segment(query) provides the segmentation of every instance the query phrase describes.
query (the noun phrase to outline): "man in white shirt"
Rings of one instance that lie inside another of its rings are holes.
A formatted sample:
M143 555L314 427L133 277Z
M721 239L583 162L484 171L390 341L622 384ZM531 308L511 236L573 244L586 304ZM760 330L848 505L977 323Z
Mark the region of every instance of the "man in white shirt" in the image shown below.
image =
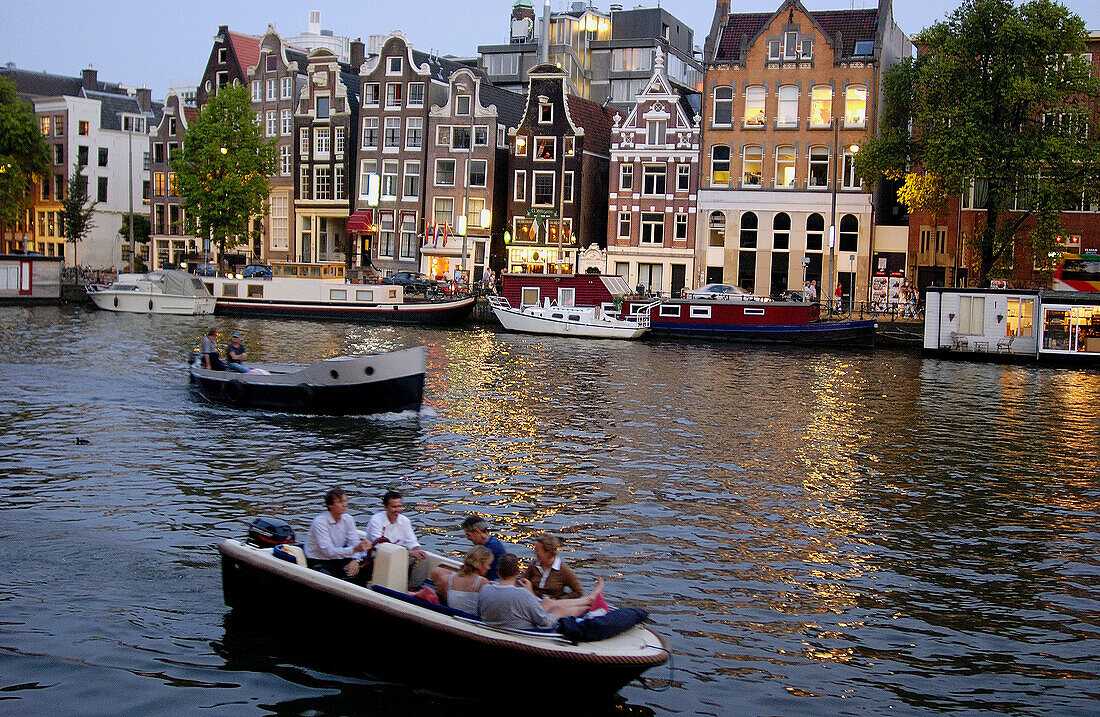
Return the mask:
M355 582L360 577L360 568L367 553L372 547L372 541L360 538L354 519L347 512L347 495L342 488L336 487L329 490L325 495L326 512L317 516L311 523L304 550L309 567L337 577L343 576Z
M383 497L383 503L384 511L374 514L369 521L367 529L367 539L373 543L384 537L388 541L406 548L409 552L410 556L417 560L421 560L427 555L421 548L411 524L408 518L402 515L403 507L402 496L395 491L388 491Z

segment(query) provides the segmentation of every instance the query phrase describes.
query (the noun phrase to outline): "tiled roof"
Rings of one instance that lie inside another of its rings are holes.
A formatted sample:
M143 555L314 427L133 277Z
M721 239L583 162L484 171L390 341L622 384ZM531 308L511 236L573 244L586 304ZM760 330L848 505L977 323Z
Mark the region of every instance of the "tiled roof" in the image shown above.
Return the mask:
M569 112L574 124L584 129L585 135L584 146L586 150L597 154L610 155L610 137L611 129L614 119L614 111L590 101L569 94L567 98L569 105Z
M135 114L155 118L158 114L156 110L160 104L154 105L154 111L149 113L143 112L136 97L103 92L85 91L82 95L89 99L100 101L101 107L100 128L111 130L122 130L121 114Z
M262 38L255 36L229 31L229 41L232 45L236 57L242 73L247 73L249 68L258 65L260 54L260 42Z
M855 41L875 39L878 19L878 9L806 11L828 37L830 44L835 41L837 32L841 33L842 44L840 56L849 57L853 54ZM740 13L729 15L722 26L713 61L718 62L739 62L743 40L751 43L776 13Z
M0 76L5 76L9 78L15 83L18 94L26 98L35 98L69 96L80 96L82 89L82 79L78 77L69 77L40 72L23 70L12 67L0 68ZM126 91L116 84L96 81L97 89L102 92L125 95Z
M522 95L491 85L488 81L483 79L480 83L479 100L480 104L484 106L493 105L497 107L498 121L510 128L518 127L523 118L526 108L526 97Z
M487 81L487 76L478 68L435 55L412 49L413 61L418 65L428 64L430 73L431 79L443 83L447 83L454 72L460 69L470 69Z

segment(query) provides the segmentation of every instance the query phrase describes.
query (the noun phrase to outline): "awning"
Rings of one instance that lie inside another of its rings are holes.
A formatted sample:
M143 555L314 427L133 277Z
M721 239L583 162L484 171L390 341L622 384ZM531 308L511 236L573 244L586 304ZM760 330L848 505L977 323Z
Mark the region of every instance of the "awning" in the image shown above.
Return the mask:
M370 228L373 224L373 210L368 209L366 210L357 210L348 218L347 227L348 234L357 234L372 233Z

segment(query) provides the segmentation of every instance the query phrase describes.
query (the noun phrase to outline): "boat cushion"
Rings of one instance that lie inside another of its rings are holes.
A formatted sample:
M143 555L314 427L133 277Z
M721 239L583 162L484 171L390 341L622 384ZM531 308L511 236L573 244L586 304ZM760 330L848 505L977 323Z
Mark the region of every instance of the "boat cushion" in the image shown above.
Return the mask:
M596 641L613 637L648 619L648 612L644 610L635 608L623 608L613 610L602 616L587 618L563 617L557 625L558 632L573 643Z
M294 563L302 567L307 567L307 560L303 549L299 545L286 544L273 546L273 556L282 560Z
M399 591L390 589L380 585L373 585L371 589L383 595L397 599L407 603L427 608L435 612L445 615L477 620L477 616L467 612L446 606L433 603L418 597Z

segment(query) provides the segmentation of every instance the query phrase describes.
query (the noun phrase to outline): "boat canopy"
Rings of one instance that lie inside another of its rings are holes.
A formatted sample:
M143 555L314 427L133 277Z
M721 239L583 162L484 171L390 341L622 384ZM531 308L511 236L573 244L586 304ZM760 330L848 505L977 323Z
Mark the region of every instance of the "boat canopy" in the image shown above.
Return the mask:
M146 279L160 288L163 293L169 295L207 297L213 297L207 287L199 277L190 274L179 270L159 270L146 275Z

